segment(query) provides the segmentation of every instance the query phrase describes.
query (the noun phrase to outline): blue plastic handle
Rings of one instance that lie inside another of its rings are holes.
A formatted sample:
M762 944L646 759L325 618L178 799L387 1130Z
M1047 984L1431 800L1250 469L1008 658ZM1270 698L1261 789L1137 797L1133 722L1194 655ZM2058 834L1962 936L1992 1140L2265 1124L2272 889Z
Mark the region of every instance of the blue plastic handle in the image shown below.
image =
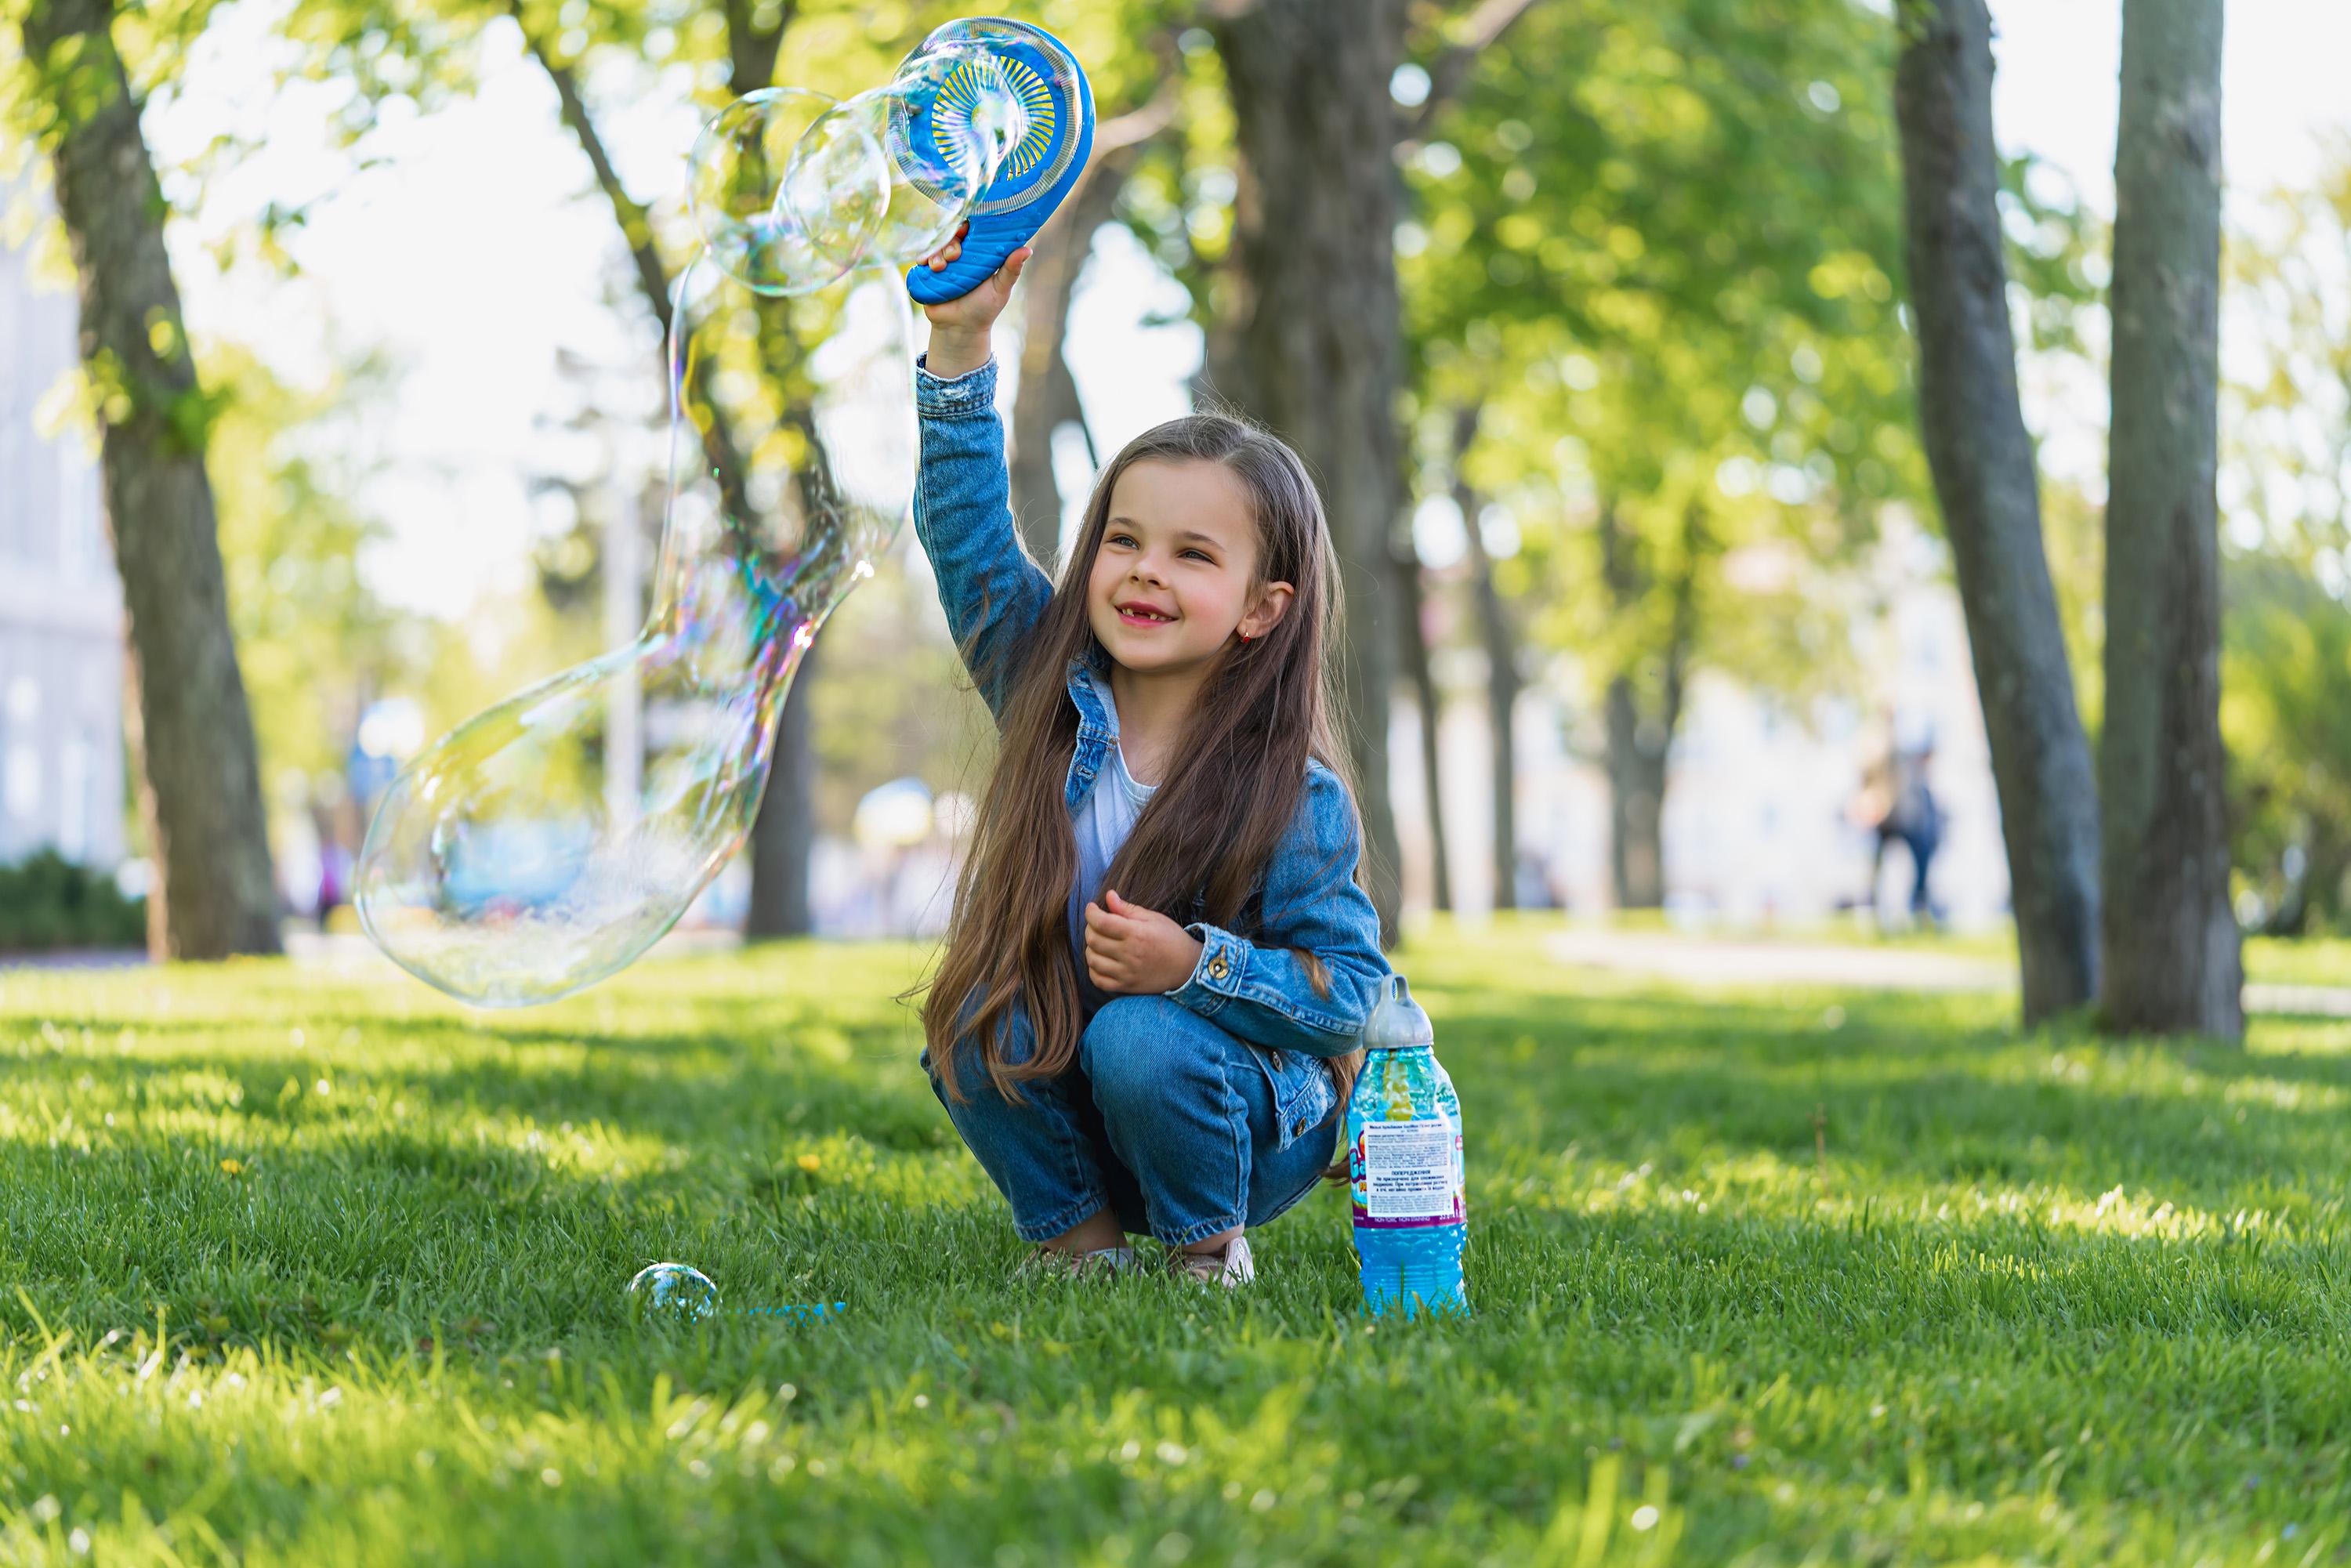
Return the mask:
M1036 35L1037 42L1015 37L983 37L979 40L1007 63L1008 76L1034 82L1056 74L1043 49L1056 49L1072 70L1078 100L1075 106L1057 106L1052 136L1076 135L1075 151L1050 183L1022 190L1022 183L1048 172L1058 160L1058 150L1049 144L1021 169L1012 156L981 196L956 259L937 272L918 262L905 275L910 296L922 304L942 304L966 295L995 274L1014 251L1028 242L1048 220L1081 178L1090 155L1093 138L1094 105L1089 79L1074 57L1057 38L1032 25L1018 24L1019 31Z

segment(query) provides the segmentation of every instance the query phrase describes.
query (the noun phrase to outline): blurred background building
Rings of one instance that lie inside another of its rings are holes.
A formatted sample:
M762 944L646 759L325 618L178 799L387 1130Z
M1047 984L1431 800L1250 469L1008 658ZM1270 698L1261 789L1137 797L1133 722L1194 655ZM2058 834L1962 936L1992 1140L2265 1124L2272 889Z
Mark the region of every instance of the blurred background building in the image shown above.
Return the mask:
M43 419L44 399L57 395L65 375L76 364L77 301L71 291L37 290L28 273L28 254L0 240L0 864L47 848L99 869L112 869L124 854L122 600L105 538L98 465L75 423ZM0 186L0 208L11 193Z

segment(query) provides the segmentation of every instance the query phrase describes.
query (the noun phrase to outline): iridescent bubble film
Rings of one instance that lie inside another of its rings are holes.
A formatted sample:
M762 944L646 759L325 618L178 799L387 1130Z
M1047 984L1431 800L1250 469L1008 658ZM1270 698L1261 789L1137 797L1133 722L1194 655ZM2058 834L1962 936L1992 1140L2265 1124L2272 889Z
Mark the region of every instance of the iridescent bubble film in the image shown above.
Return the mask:
M704 1320L716 1312L719 1297L716 1284L695 1268L678 1262L657 1262L643 1269L630 1281L623 1296L632 1322L684 1323Z
M789 295L825 287L856 265L874 236L891 196L891 168L880 143L856 116L841 115L836 99L804 89L777 87L745 95L708 122L690 155L689 205L697 228L721 269L760 293Z
M890 86L850 99L836 112L853 120L884 149L892 182L889 204L871 244L871 254L886 262L907 265L923 260L952 238L1003 162L1029 133L1031 113L1007 77L1007 64L976 47L961 47L912 56Z
M631 963L675 923L747 837L765 787L775 735L796 669L826 618L891 545L911 505L917 458L912 308L897 268L954 232L1029 122L1002 72L968 47L907 61L889 89L847 104L796 89L772 89L744 97L706 125L689 159L690 210L706 247L676 281L668 335L669 490L651 611L635 642L544 680L469 720L409 762L383 795L362 850L354 900L368 936L407 971L461 999L493 1008L551 1001ZM918 157L902 130L917 115L934 128ZM883 151L896 125L902 156Z
M485 1006L527 1005L568 994L621 968L668 929L742 843L756 814L789 682L820 625L893 539L910 504L916 458L910 308L894 274L864 267L827 290L791 300L761 299L704 260L681 279L672 340L671 491L651 614L635 642L535 685L468 721L410 763L385 793L363 851L356 898L366 930L402 967L455 996ZM789 343L814 344L790 370L800 394L779 404L761 371Z

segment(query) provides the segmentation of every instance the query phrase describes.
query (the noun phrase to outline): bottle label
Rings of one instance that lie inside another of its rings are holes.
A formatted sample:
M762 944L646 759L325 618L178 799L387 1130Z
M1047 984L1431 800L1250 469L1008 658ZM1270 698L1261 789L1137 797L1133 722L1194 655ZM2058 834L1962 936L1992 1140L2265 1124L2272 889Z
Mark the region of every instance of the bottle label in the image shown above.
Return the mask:
M1454 1185L1456 1136L1450 1123L1441 1120L1365 1123L1361 1131L1362 1180L1359 1190L1359 1212L1371 1222L1447 1221L1458 1217Z

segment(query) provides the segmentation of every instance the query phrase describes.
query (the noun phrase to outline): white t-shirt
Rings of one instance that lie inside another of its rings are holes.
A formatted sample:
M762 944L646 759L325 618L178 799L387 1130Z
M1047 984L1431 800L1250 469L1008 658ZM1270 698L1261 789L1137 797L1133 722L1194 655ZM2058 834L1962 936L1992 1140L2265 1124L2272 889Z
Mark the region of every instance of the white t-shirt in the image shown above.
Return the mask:
M1073 947L1082 956L1085 904L1099 898L1103 876L1157 786L1136 783L1127 769L1118 740L1118 716L1106 682L1097 684L1109 716L1113 737L1105 763L1074 821L1078 866L1070 898L1070 921Z

